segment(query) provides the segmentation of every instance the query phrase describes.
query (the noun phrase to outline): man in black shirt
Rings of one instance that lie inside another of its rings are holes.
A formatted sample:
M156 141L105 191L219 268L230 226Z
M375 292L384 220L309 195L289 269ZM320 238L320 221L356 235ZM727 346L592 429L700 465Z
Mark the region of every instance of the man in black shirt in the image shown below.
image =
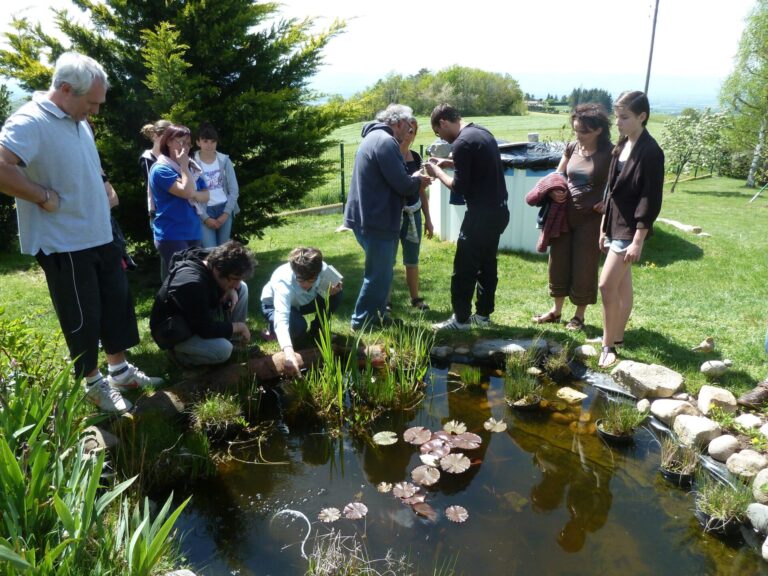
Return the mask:
M436 135L453 145L452 160L432 158L426 167L429 175L437 178L448 188L464 197L467 208L458 239L451 282L451 296L453 315L448 320L432 325L435 330L447 329L464 330L474 326L490 326L490 315L494 310L497 275L497 255L499 240L509 221L509 212L507 206L507 191L498 146L492 134L482 127L463 121L457 109L447 104L441 104L434 109L431 116L431 125ZM476 289L476 313L472 314L472 299ZM453 177L447 174L443 168L454 168Z

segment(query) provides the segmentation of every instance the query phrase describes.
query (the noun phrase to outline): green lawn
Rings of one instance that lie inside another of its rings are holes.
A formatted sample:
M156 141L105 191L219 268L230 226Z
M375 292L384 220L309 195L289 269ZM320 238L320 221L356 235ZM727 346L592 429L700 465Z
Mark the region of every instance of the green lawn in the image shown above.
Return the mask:
M698 370L705 357L688 350L709 334L716 339L717 352L705 358L730 358L735 364L722 383L736 392L746 390L768 374L763 343L768 315L765 284L767 276L764 222L768 213L768 196L748 205L752 192L735 180L715 178L681 183L674 194L666 194L661 216L702 227L711 237L697 237L662 224L646 245L641 264L634 269L635 307L626 337L625 358L663 364L684 373L689 390L696 391L704 382ZM345 277L345 299L340 313L334 318L334 329L345 333L361 280L364 256L351 233L335 233L341 215L294 217L283 228L267 229L262 239L253 238L250 243L260 262L251 283L251 323L256 328L264 327L258 309L258 294L274 268L285 260L290 249L298 245L317 245ZM497 296L496 329L483 331L482 336L500 335L506 337L532 336L539 331L530 324L531 315L545 311L549 305L545 257L526 253L501 253L499 259L500 281ZM58 327L41 273L31 259L12 254L0 256L0 304L8 318L27 317L46 334L58 334ZM422 294L433 309L425 315L428 322L441 320L449 316L449 283L454 247L450 242L424 241L421 260ZM157 261L147 260L140 272L131 273L143 341L133 355L148 370L176 377L164 355L152 344L147 331L147 320L157 282ZM398 265L394 285L395 315L409 321L418 321L409 307L402 266ZM546 326L544 336L566 342L581 343L586 335L573 335L560 326ZM598 336L601 330L600 305L588 308L586 337ZM567 303L564 316L568 317L573 310ZM439 341L457 337L440 335ZM460 334L458 340L476 336Z

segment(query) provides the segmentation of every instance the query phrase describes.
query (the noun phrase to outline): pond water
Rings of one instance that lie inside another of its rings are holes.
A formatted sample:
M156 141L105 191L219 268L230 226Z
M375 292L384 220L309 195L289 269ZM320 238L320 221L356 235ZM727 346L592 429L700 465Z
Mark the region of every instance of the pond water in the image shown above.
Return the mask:
M396 556L406 555L418 574L433 574L448 562L457 574L620 574L624 576L658 574L768 574L759 553L741 540L727 543L703 533L693 514L693 496L667 483L658 472L658 446L649 430L638 430L633 444L625 448L610 448L593 433L578 433L591 428L584 420L599 417L605 398L597 389L582 383L571 384L589 395L581 405L553 417L551 411L519 412L506 406L501 378L488 377L480 387L460 388L446 380L447 370L433 370L428 395L416 411L384 417L375 422L373 431L394 430L401 439L392 446L373 446L350 437L332 438L318 430L299 430L299 423L290 423L291 433L273 433L262 446L261 457L276 464L254 465L231 461L219 467L217 476L192 486L193 498L177 524L185 535L181 549L199 576L304 574L308 562L301 557L301 543L307 532L306 521L273 514L285 508L303 512L313 525L305 550L310 554L314 537L334 529L346 535L356 534L370 558L383 558L390 548ZM417 424L437 431L449 420L459 420L482 438L481 448L465 451L473 464L464 474L443 474L437 484L427 489L427 501L439 515L434 523L420 517L391 494L378 493L377 483L411 481L410 472L420 464L418 447L402 442L402 431ZM368 516L362 520L339 520L329 525L316 520L323 507L341 508L356 499L368 505ZM452 504L467 508L469 519L461 524L450 522L443 511ZM509 427L502 433L487 432L482 425L490 417L505 421ZM255 450L240 457L255 459L259 453Z

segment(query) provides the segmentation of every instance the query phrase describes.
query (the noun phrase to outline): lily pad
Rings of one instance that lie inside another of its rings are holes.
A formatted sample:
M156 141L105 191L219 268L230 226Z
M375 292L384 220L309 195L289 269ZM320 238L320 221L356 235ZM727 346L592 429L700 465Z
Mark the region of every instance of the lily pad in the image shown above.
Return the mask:
M449 454L451 450L451 445L448 443L440 439L434 439L421 445L420 450L422 454L432 454L439 458L441 458Z
M380 493L387 493L391 491L392 489L392 484L387 482L380 482L377 486L377 491Z
M446 442L450 442L453 435L443 430L439 430L432 433L432 440L438 439L442 440Z
M325 523L329 523L333 522L337 520L341 517L341 513L338 508L331 507L322 509L318 515L318 520L319 520Z
M449 473L457 474L466 471L470 465L470 460L464 455L460 453L454 453L443 457L440 461L440 465L443 470Z
M476 434L470 432L466 432L453 437L451 441L452 446L464 450L471 450L479 448L482 442L482 438Z
M421 445L430 440L432 435L431 431L424 427L418 426L407 429L403 434L403 438L405 442L415 445Z
M412 478L416 483L427 486L430 486L436 483L440 477L440 472L438 468L425 465L421 465L414 469L411 474Z
M418 492L408 498L401 499L401 502L406 505L412 506L425 501L426 497L427 496L423 493Z
M445 513L447 518L452 522L461 523L465 522L468 518L468 512L463 506L453 505L446 508Z
M443 429L445 431L452 434L462 434L467 431L466 425L462 422L455 420L450 420L444 424Z
M504 432L507 428L507 424L503 420L499 421L492 417L483 423L485 430L493 432Z
M409 482L400 482L395 484L393 488L393 493L396 497L401 498L409 498L417 492L418 488L413 484Z
M423 464L430 466L437 467L439 464L439 457L431 453L426 454L420 454L420 459Z
M361 519L367 515L368 509L366 505L360 502L354 502L346 505L343 511L345 518L353 520Z
M373 436L373 440L375 444L380 445L390 445L396 443L398 440L397 433L390 431L382 431L377 433Z

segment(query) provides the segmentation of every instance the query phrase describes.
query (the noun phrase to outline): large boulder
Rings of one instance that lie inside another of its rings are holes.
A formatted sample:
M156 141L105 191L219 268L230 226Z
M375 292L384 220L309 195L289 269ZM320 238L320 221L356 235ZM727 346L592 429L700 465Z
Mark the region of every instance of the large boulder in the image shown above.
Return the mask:
M735 423L740 426L744 428L749 430L754 429L759 429L763 424L762 419L758 416L754 414L748 413L744 413L735 418Z
M760 503L751 503L747 508L747 516L754 529L761 534L768 535L768 506Z
M714 460L725 463L728 459L728 458L739 450L739 442L737 438L732 435L726 434L715 438L708 444L708 453Z
M688 402L682 400L678 400L665 398L654 400L651 405L651 413L662 422L669 427L673 426L675 420L680 414L695 415L699 415L698 410Z
M705 417L681 414L674 421L673 429L682 444L689 446L697 446L702 447L707 445L715 438L722 434L722 430L719 424Z
M734 413L737 409L737 404L736 399L732 393L724 388L708 385L703 385L699 392L698 399L698 407L702 414L707 415L711 411L712 407L717 407L728 413Z
M726 466L731 473L745 479L752 479L762 470L768 467L768 459L761 454L753 450L745 449L730 456L726 462Z
M768 504L768 468L759 471L753 480L752 491L754 499L759 503L764 504Z
M683 376L679 373L660 365L643 363L625 360L618 364L611 374L617 382L629 388L630 392L639 399L648 397L655 398L668 398L680 390L683 384Z

